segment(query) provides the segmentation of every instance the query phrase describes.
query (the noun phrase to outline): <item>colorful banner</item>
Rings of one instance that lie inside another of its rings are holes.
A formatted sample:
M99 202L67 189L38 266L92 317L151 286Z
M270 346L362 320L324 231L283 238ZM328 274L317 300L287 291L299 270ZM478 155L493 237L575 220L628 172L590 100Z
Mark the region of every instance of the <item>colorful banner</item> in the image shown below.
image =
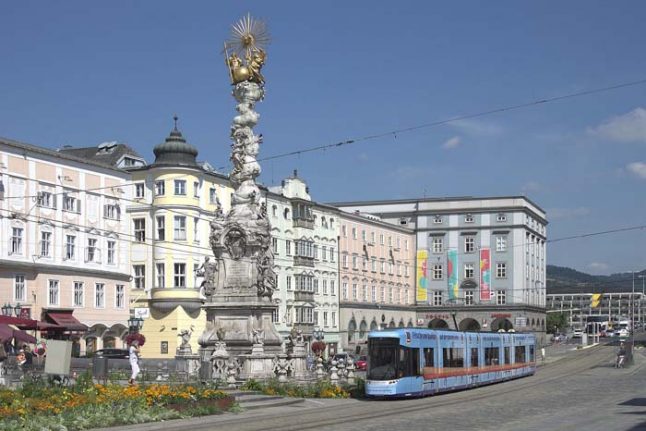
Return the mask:
M448 294L449 300L454 300L458 298L459 294L458 258L458 253L456 249L452 249L447 251L447 258L448 266L447 270L448 286Z
M480 251L480 301L491 301L491 266L490 257L491 253L489 248L482 248Z
M427 291L428 285L428 250L417 250L417 281L416 298L417 302L428 302L428 295Z

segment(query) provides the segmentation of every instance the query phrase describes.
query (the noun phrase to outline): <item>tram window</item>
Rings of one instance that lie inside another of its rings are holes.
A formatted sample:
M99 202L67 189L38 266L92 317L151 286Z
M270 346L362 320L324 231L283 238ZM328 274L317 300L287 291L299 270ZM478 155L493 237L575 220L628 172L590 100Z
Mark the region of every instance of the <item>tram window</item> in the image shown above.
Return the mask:
M368 340L369 364L368 378L372 380L389 380L394 379L398 376L396 370L398 364L397 357L399 345L399 340L392 338L372 338Z
M432 348L424 348L423 350L425 367L434 367L434 349Z
M414 348L400 347L399 356L398 374L398 378L406 377L415 376L419 375L419 349Z
M515 346L515 362L518 363L524 363L526 362L525 353L525 346Z
M485 355L485 365L487 366L494 365L498 365L499 361L499 348L497 347L485 347L484 351Z
M511 358L510 351L510 347L504 347L504 364L511 364Z
M444 368L464 368L464 360L463 349L459 348L443 348L443 364Z
M471 348L471 367L478 367L479 363L478 353L478 348Z
M529 348L529 360L530 362L534 362L535 360L535 347L534 345L530 345Z

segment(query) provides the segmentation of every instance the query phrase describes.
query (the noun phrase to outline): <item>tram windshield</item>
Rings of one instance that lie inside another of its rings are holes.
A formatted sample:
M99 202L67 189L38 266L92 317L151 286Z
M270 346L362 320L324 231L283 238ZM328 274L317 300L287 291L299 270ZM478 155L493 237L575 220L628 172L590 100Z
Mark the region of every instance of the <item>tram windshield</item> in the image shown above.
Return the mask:
M399 339L393 338L371 338L368 340L369 366L367 379L372 380L391 380L397 378L397 365L399 346Z

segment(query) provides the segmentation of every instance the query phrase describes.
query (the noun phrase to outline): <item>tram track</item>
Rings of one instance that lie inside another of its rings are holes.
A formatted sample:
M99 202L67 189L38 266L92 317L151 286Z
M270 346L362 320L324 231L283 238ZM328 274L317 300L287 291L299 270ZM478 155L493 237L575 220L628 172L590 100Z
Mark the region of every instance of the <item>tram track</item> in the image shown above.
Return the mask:
M570 356L539 368L534 376L452 393L422 398L399 400L358 402L345 405L324 406L309 410L299 409L293 412L283 413L275 417L267 416L248 418L235 418L219 421L218 425L231 424L235 430L252 431L272 429L291 431L317 429L324 427L402 415L433 409L447 408L469 402L486 399L496 395L506 395L524 391L539 386L562 380L574 374L588 370L604 363L604 358L610 359L612 353L601 345L593 348L575 352Z

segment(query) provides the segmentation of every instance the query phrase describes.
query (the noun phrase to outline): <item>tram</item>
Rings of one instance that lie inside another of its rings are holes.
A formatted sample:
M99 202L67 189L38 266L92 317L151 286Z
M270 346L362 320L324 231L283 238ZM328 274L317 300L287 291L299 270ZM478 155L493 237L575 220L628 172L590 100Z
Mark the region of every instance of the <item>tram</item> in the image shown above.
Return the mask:
M387 398L422 396L475 387L522 377L534 374L536 369L536 341L534 333L465 332L417 328L395 328L387 330L371 331L368 336L368 363L365 390L367 396Z

